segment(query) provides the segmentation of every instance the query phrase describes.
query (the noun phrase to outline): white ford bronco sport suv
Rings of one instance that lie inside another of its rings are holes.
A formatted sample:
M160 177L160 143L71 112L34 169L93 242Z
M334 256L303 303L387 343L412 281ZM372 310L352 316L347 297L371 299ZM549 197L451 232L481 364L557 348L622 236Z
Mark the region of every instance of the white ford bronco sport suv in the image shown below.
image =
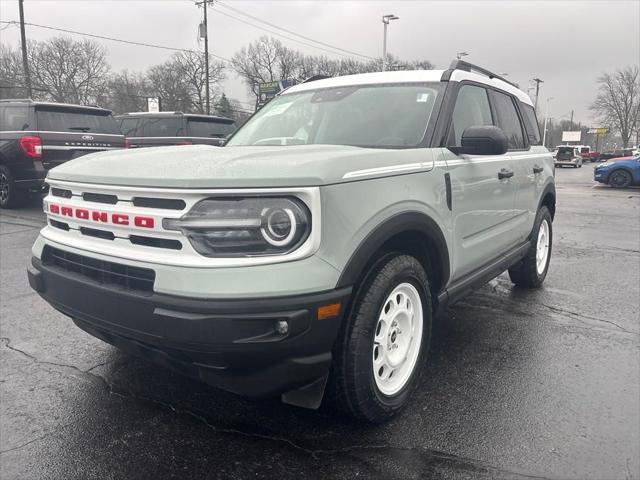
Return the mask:
M287 403L317 409L325 394L354 417L373 422L384 421L407 404L427 360L433 317L447 305L508 269L512 282L521 287L539 287L545 278L550 260L555 197L552 156L541 143L531 99L509 82L479 67L457 60L446 70L372 73L309 81L287 89L260 110L234 134L223 148L199 145L98 153L81 157L49 171L50 192L43 204L49 222L35 242L28 274L31 286L53 307L72 318L80 328L113 345L229 391L256 397L279 395Z

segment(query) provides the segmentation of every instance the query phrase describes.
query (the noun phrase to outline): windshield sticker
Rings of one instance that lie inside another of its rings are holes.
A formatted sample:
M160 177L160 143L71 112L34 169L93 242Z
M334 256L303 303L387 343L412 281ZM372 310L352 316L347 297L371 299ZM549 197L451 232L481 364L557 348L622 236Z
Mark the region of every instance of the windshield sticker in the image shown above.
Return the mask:
M416 102L421 103L425 103L427 102L429 97L429 93L418 93L417 95Z
M281 114L285 112L293 102L294 101L289 101L291 102L284 103L274 106L268 110L262 115L265 117L267 117Z

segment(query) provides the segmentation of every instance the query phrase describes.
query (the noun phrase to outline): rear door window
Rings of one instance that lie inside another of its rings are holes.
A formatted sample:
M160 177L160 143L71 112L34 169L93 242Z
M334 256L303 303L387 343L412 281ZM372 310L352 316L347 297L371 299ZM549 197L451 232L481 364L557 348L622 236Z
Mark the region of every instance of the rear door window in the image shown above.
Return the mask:
M125 118L121 120L120 128L123 134L128 137L134 137L141 136L137 134L137 130L139 119L137 118Z
M452 117L449 133L449 145L454 146L461 146L461 141L462 135L465 129L472 126L490 126L494 125L487 93L487 90L481 87L470 85L463 85L459 90Z
M193 137L220 138L224 138L235 130L234 123L229 123L206 121L192 119L188 119L187 125L188 131L188 136Z
M525 149L525 142L521 123L513 99L508 95L496 91L492 91L492 100L497 116L497 126L501 128L507 136L508 142L509 150Z
M120 130L115 120L110 113L103 114L99 114L91 112L68 110L37 108L36 113L38 126L38 130L44 131L67 132L65 131L84 133L121 134Z
M525 128L528 136L530 145L541 145L541 139L539 127L534 109L533 107L524 103L520 102L522 112L523 112Z
M30 108L23 106L0 106L0 130L5 131L19 131L36 130Z
M145 119L144 123L142 136L147 137L172 137L185 136L183 124L183 119L180 117L170 117L168 118L149 118Z

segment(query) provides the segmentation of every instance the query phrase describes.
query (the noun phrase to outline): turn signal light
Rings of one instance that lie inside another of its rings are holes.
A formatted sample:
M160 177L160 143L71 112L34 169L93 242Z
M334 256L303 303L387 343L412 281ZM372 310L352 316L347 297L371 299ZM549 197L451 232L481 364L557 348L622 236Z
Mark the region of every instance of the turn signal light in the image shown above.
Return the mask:
M27 156L31 158L37 158L41 157L42 153L42 145L40 137L36 136L24 136L19 139L19 144L21 149L25 154Z
M333 304L325 305L318 308L317 312L317 316L318 320L326 319L338 316L340 311L341 303L335 303Z

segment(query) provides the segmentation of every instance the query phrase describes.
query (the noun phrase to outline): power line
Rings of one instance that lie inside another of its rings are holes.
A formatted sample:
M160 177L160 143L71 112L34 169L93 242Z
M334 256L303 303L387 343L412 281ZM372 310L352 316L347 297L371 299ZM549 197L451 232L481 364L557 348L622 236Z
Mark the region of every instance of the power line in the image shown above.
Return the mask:
M338 55L349 58L353 58L353 56L348 54L344 54L340 52L333 51L304 41L284 35L276 31L255 24L218 9L216 9L216 12L230 18L253 27L283 38L288 40L320 50L324 51L333 55Z
M195 50L167 46L122 39L83 32L38 24L25 22L25 25L50 30L100 39L105 40L134 45L160 49L179 52L188 52L200 54L203 53ZM223 61L230 62L230 59L214 54L210 54L210 55ZM7 24L12 24L19 25L19 22L15 21L0 21L0 23Z
M349 55L375 60L375 58L370 56L346 49L321 41L311 38L288 29L279 26L254 16L221 2L217 2L216 5L221 6L236 13L249 18L253 20L267 25L290 34L304 39L345 53Z

